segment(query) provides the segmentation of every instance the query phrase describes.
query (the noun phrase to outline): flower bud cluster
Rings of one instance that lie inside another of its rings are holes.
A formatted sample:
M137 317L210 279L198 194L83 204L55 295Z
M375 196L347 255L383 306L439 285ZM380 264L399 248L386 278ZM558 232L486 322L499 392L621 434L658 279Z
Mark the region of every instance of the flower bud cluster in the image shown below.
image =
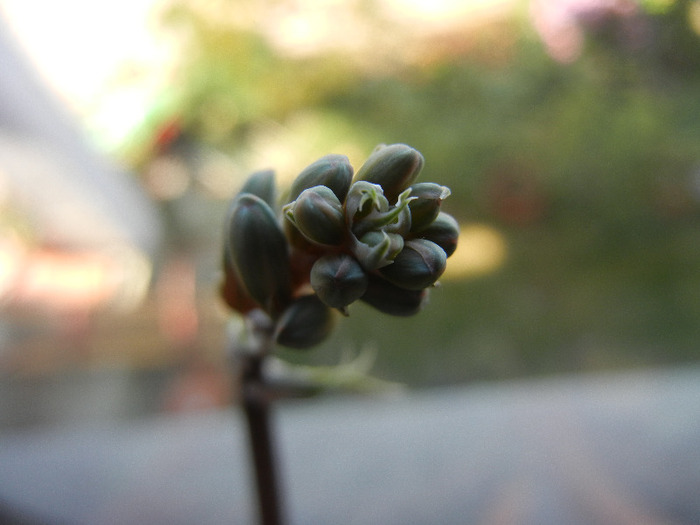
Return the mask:
M334 322L334 309L347 315L349 305L359 300L389 315L412 316L422 309L429 291L445 270L446 260L456 249L459 230L456 220L441 210L442 201L451 194L447 187L428 182L415 183L425 161L418 151L403 144L379 145L356 174L345 155L326 155L303 170L292 184L280 214L275 213L276 194L273 171L255 172L234 199L227 218L224 245L224 279L220 292L228 306L243 314L261 308L273 320L275 341L284 346L306 348L319 343L331 332Z

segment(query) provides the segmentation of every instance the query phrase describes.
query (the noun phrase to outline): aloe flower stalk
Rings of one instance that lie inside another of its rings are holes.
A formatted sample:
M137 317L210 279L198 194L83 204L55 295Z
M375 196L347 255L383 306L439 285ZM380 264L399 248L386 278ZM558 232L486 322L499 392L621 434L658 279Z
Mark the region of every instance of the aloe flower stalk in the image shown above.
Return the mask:
M228 306L245 316L258 307L277 325L272 332L276 343L297 348L310 348L329 335L333 313L312 305L311 299L298 300L311 294L324 306L348 315L352 304L360 300L388 313L402 316L419 312L430 289L444 272L448 258L456 250L459 228L453 217L442 211L442 203L450 194L449 188L433 182L415 182L424 167L424 158L418 151L404 144L379 145L355 174L347 156L334 154L323 156L303 170L292 183L280 210L275 207L276 191L273 171L258 171L246 182L234 200L228 216L222 295ZM396 293L394 288L423 293L419 295ZM406 301L408 308L389 306L392 302ZM297 335L307 329L309 338ZM381 286L383 280L392 286Z
M415 182L425 165L423 155L406 144L379 145L356 173L345 155L328 154L307 167L295 178L279 208L274 171L266 170L253 173L234 198L226 217L224 232L223 273L220 294L226 305L246 319L247 332L232 345L240 366L241 400L246 414L257 483L260 518L263 525L280 525L284 517L277 480L268 406L281 389L266 377L264 363L278 345L300 350L310 348L324 341L334 328L339 312L349 316L351 306L359 301L384 314L405 317L416 315L426 305L429 292L444 272L448 258L456 249L459 233L457 221L442 210L442 203L450 194L449 188L430 182Z

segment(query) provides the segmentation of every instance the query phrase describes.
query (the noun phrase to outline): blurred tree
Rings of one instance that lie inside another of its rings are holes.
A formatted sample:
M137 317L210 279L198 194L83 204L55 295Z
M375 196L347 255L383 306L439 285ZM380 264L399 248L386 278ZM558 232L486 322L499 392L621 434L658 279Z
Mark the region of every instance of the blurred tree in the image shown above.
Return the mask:
M665 9L643 9L612 10L594 1L577 20L585 40L579 57L566 65L552 59L530 22L528 9L515 9L472 30L458 25L437 35L413 26L413 33L388 19L378 2L349 2L337 19L357 23L351 32L335 26L328 44L293 52L280 44L280 13L297 13L285 2L214 2L206 8L189 1L173 3L164 21L183 37L182 65L173 87L177 103L169 108L189 137L223 150L245 168L263 126L286 130L267 139L287 141L304 165L339 146L366 154L376 142L406 142L424 153L426 178L432 174L454 190L448 207L460 220L490 223L506 236L509 258L497 274L462 282L434 298L445 306L414 326L376 329L360 309L328 347L350 341L358 326L374 336L382 349L378 363L386 372L411 377L402 367L412 367L414 383L509 375L535 371L664 361L668 355L691 357L699 331L700 308L688 298L698 279L690 269L700 267L700 196L697 171L700 160L700 49L697 32L697 1L665 2ZM427 358L411 350L428 324L436 354ZM326 152L309 148L309 142L324 146ZM284 156L280 170L293 170ZM309 358L324 360L323 351Z

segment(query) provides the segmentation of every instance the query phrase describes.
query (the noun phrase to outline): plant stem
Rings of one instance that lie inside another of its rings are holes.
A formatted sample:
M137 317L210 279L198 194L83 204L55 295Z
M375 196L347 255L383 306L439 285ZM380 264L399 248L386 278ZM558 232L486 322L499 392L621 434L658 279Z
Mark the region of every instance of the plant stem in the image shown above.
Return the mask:
M277 466L273 440L270 409L271 398L268 392L262 370L264 355L246 356L241 378L242 402L247 422L249 441L253 462L258 499L258 508L261 525L283 525L282 515L281 493L278 485Z

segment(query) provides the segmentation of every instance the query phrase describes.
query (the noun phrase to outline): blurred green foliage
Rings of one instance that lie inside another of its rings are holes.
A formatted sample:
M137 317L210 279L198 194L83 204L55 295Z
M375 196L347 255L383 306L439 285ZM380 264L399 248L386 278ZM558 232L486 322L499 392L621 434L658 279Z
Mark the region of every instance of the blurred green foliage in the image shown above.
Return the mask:
M308 354L284 353L291 360L332 364L345 347L378 346L377 373L415 386L563 371L592 370L682 362L700 358L700 121L700 41L688 22L689 2L680 1L638 15L647 35L642 45L628 46L613 16L587 28L585 49L575 62L561 65L549 57L527 20L518 13L479 32L465 49L430 60L400 63L387 68L367 68L334 52L300 58L283 57L261 35L201 16L183 3L171 11L167 23L188 35L176 107L186 129L198 139L237 156L244 153L257 123L270 120L291 127L300 114L313 111L321 129L343 134L366 153L378 142L404 142L420 150L426 158L425 179L448 185L454 192L444 207L462 221L488 224L502 233L508 250L505 264L490 274L446 283L433 291L431 305L411 320L382 317L364 306L354 307L328 343Z

